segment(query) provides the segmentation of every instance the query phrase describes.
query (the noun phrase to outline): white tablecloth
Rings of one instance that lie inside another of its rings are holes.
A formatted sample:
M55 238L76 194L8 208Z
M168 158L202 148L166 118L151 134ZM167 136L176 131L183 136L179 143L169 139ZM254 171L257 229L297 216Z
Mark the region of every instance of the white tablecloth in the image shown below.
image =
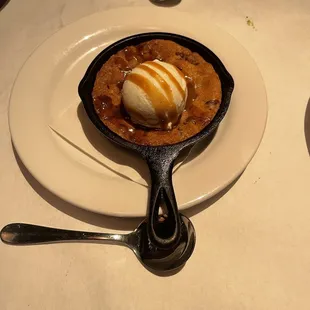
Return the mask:
M93 244L65 244L24 247L13 247L0 244L0 309L163 309L201 309L224 310L259 309L310 310L310 202L310 171L309 158L304 131L305 112L310 96L310 2L306 0L237 0L184 0L175 9L191 12L218 24L243 44L255 59L262 73L266 85L269 104L269 116L265 135L257 154L241 177L225 195L196 207L189 212L197 233L197 244L193 256L180 272L170 277L159 277L144 269L130 250L122 247ZM9 98L13 83L19 69L37 45L57 30L91 13L116 7L138 5L153 6L148 0L55 0L51 1L33 0L12 0L0 13L0 223L1 227L10 222L28 222L72 229L107 231L133 229L138 221L114 219L89 213L60 200L43 188L27 171L17 159L11 144L7 116ZM247 24L246 15L253 21L256 29Z

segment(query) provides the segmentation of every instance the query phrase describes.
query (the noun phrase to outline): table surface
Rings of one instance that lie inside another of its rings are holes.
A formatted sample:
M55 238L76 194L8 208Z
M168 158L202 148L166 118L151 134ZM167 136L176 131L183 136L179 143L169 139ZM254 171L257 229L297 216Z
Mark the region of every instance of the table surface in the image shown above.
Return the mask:
M246 170L228 191L188 211L196 228L197 234L197 244L193 256L179 273L165 277L152 274L142 267L130 250L122 247L93 244L65 244L23 247L11 247L0 243L0 309L208 309L216 310L265 309L310 309L310 224L309 192L310 176L309 154L306 141L310 139L310 115L306 113L310 95L310 2L306 0L235 0L184 0L173 9L190 12L217 24L243 44L256 61L262 73L268 94L269 114L266 130L262 143L256 155ZM7 116L9 98L13 83L19 69L37 45L53 33L68 24L99 10L127 6L154 6L147 0L56 0L52 1L30 0L11 0L0 13L0 166L0 227L10 222L27 222L76 229L104 231L131 230L136 226L137 220L119 219L96 215L79 209L61 200L42 187L27 171L14 152L10 137Z

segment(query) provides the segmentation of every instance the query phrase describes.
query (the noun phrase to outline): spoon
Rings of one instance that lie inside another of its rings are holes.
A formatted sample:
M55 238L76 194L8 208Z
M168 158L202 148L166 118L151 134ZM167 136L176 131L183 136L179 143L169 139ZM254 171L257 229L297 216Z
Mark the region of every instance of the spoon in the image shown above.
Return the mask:
M147 236L147 224L145 219L133 232L126 234L117 234L101 233L66 230L21 223L15 223L6 225L1 231L0 235L2 242L12 245L23 245L49 243L72 241L102 241L108 243L115 243L129 247L135 254L141 263L148 269L159 271L168 271L179 268L184 265L191 255L194 249L196 240L194 227L190 220L185 215L180 215L181 221L181 236L180 240L175 246L160 248L153 245L149 240ZM159 231L161 224L159 224Z

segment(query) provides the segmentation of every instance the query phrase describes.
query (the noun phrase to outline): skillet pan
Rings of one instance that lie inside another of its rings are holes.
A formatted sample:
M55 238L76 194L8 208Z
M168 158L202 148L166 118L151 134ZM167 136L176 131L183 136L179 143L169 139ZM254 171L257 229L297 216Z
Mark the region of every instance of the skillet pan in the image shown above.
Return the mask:
M78 91L89 119L102 134L111 141L122 147L126 148L135 152L143 158L148 165L151 177L151 188L147 212L147 232L149 240L154 246L164 248L176 245L180 239L181 231L181 222L173 187L172 180L172 173L173 165L175 160L183 149L190 147L210 135L219 125L226 113L229 106L234 86L233 79L220 60L214 53L202 44L187 37L171 33L157 32L138 34L124 38L116 42L105 49L92 61L78 87ZM221 82L222 92L222 101L217 113L211 122L201 131L187 140L172 145L154 146L146 146L127 141L112 131L101 121L94 108L92 97L92 92L97 73L109 58L120 50L131 45L136 45L154 39L164 39L173 41L197 53L213 66L219 77ZM159 225L160 219L158 215L160 206L164 211L165 217L164 224Z

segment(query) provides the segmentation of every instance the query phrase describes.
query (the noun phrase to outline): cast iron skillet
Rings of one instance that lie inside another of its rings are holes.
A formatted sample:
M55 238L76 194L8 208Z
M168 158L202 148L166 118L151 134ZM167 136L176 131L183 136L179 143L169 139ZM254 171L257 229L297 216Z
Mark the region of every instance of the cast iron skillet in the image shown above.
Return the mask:
M147 163L150 171L152 183L147 216L148 222L147 230L149 241L157 247L169 247L177 244L180 238L181 230L180 231L181 224L172 182L172 170L174 161L183 149L192 145L205 138L213 132L222 120L228 108L233 90L234 86L233 79L217 56L206 47L198 42L184 36L168 33L154 32L156 33L149 33L137 34L123 39L111 45L102 51L91 63L79 85L78 91L83 103L88 116L92 122L101 132L105 137L118 145L137 152ZM128 141L119 136L108 128L100 119L95 110L92 99L92 91L97 73L105 62L114 54L125 47L132 45L136 45L152 39L164 39L171 40L199 54L208 62L212 64L221 81L222 91L222 102L218 111L211 123L200 132L194 136L184 141L172 145L154 146L145 146L136 144ZM159 216L158 218L159 207L163 208L167 217L164 221L165 225L159 225Z

